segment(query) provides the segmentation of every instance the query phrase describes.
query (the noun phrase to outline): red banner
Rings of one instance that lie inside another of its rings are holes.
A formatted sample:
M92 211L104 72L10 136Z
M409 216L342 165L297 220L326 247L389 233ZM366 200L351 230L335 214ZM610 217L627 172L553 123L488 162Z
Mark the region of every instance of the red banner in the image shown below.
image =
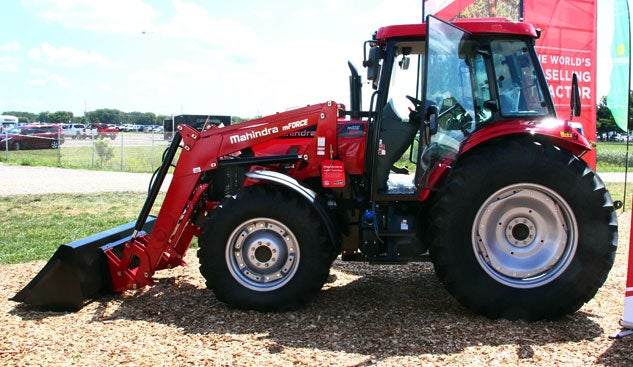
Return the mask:
M542 31L542 35L536 44L536 49L550 87L550 91L554 100L559 118L567 119L570 115L570 93L572 74L576 73L578 77L582 107L582 115L573 120L582 123L585 136L591 141L596 141L596 106L597 102L596 78L597 46L596 37L597 15L597 5L596 0L564 0L560 1L542 0L525 0L523 12L525 21L531 23ZM596 162L595 150L583 157L594 169Z

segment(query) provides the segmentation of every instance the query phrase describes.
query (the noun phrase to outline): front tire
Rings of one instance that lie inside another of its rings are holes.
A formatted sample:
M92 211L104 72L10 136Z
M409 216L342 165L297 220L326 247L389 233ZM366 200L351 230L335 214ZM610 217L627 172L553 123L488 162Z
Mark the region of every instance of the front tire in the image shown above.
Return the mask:
M297 309L308 301L321 289L327 278L332 260L330 256L332 245L321 219L305 200L280 188L260 185L241 189L234 197L227 198L211 214L199 239L200 247L198 254L200 262L200 270L206 281L207 286L214 291L218 299L235 308L263 311L285 311Z
M445 190L434 211L435 219L433 225L434 236L431 253L437 274L449 292L466 307L490 318L524 319L529 320L556 319L576 311L592 298L606 279L613 264L617 242L617 218L611 198L600 178L582 161L568 152L550 144L523 140L506 140L477 149L458 162L447 179Z

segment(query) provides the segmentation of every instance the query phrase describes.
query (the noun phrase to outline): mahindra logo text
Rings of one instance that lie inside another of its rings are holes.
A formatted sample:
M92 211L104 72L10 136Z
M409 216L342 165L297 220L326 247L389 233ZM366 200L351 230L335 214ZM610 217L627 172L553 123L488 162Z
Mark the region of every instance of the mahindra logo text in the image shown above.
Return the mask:
M267 136L271 134L275 134L279 132L279 128L275 126L276 127L266 127L262 129L258 130L252 130L248 132L241 134L232 135L229 137L231 145L233 144ZM289 122L281 127L282 131L289 131L297 128L304 127L308 125L308 118L300 120Z

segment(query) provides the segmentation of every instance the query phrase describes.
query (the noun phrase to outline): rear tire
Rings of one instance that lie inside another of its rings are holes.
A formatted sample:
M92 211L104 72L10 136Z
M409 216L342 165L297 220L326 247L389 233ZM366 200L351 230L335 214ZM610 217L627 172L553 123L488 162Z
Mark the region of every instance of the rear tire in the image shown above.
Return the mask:
M524 140L505 141L480 148L459 160L447 179L444 192L434 210L435 219L433 225L434 235L431 252L437 275L451 294L462 304L476 313L492 318L523 319L529 320L556 319L576 311L594 296L606 279L613 264L617 242L617 218L611 198L600 178L581 160L566 151L552 145Z
M241 189L235 196L224 199L220 206L213 210L199 239L200 248L198 252L200 270L206 281L207 287L213 290L218 299L235 308L263 311L284 311L297 309L308 301L321 289L327 278L332 261L331 254L332 245L321 219L304 199L277 187L260 185Z
M50 144L50 148L53 149L58 149L59 147L59 142L56 140L52 140Z

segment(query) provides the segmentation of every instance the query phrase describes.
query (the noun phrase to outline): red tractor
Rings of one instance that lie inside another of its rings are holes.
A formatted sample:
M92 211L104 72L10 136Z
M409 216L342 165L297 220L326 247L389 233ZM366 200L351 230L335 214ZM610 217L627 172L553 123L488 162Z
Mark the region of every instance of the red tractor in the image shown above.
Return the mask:
M451 24L429 16L426 23L383 27L364 46L364 65L374 91L367 110L361 110L361 79L352 65L350 110L334 102L313 105L226 127L179 125L137 221L60 247L46 267L12 299L52 310L78 310L85 300L106 292L118 292L152 284L155 271L180 265L194 236L199 238L200 271L218 299L235 308L268 311L294 310L310 300L324 285L333 260L396 264L430 259L447 290L468 309L488 317L531 320L559 318L577 310L595 295L613 264L617 241L616 207L600 178L580 157L591 149L589 141L566 121L558 119L534 46L538 33L531 25L498 19L458 20ZM173 176L157 218L149 215L162 182L173 165ZM577 81L571 85L573 116L580 112Z

